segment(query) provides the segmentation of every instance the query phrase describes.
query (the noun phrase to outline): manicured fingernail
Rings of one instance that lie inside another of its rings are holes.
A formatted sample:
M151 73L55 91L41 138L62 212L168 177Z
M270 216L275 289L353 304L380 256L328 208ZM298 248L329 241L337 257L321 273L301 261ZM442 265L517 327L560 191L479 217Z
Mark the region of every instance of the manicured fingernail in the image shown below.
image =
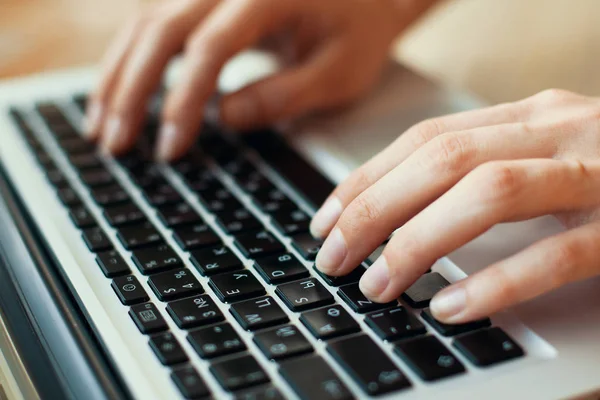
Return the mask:
M92 138L96 137L99 132L101 119L103 112L103 108L98 102L93 102L88 109L85 117L84 124L84 133L86 137Z
M249 96L240 94L232 97L224 104L222 119L226 124L237 127L242 127L251 125L255 122L258 112L257 106L258 108L257 102L254 98Z
M384 256L380 256L367 270L364 274L359 283L360 289L366 297L373 299L376 298L384 292L389 283L390 278L389 271L389 267L387 261Z
M466 291L461 287L451 287L440 292L435 296L433 298L430 303L430 310L435 318L447 322L452 322L453 318L458 316L466 309Z
M323 238L339 218L342 212L342 205L340 201L337 197L330 197L317 212L313 218L310 225L310 231L313 236L317 238Z
M178 133L177 127L172 123L166 123L161 127L159 132L155 155L156 159L160 161L167 162L172 160L176 156Z
M345 240L340 229L336 227L327 238L317 255L316 261L315 261L317 268L323 272L330 274L339 268L347 254L347 248Z
M105 153L112 154L118 151L123 145L125 138L124 132L122 132L122 122L120 118L116 117L110 117L107 121L105 130L103 136L102 144L102 148Z

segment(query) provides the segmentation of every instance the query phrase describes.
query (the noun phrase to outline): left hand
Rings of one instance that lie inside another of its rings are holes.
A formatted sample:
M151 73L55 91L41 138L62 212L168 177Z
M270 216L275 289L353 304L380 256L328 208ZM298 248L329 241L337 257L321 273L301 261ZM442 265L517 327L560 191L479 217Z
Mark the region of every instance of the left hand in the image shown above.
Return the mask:
M379 259L367 270L360 282L361 290L374 301L385 302L395 299L437 260L485 232L497 223L524 220L548 214L554 215L569 229L565 232L543 239L524 250L442 290L431 301L432 314L443 323L459 323L475 320L568 283L600 274L600 110L600 99L552 89L520 101L428 120L411 128L386 149L357 170L337 188L311 222L313 235L327 238L317 258L316 267L330 275L344 275L351 271L391 234L395 232Z

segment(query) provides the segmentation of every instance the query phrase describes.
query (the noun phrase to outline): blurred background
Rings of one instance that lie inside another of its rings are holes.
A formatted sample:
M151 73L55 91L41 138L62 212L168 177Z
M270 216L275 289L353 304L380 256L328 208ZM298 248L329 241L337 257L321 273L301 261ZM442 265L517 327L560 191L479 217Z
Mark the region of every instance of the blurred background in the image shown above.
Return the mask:
M548 87L558 87L596 96L600 95L600 0L444 0L425 18L399 39L393 50L394 57L417 70L449 85L462 87L491 102L510 101L530 95ZM48 70L93 64L97 62L118 27L141 6L153 0L0 0L0 79Z

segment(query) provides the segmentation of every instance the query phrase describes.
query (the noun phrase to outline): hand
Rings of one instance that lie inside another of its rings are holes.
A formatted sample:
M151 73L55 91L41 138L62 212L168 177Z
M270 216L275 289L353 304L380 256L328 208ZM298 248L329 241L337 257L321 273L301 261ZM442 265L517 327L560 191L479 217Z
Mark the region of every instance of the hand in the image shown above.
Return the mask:
M218 74L227 60L242 50L274 36L288 39L284 47L287 53L294 52L293 62L281 72L224 97L220 105L222 122L235 129L247 129L302 115L312 110L336 107L356 99L373 85L386 61L390 44L399 32L428 7L432 0L386 0L376 1L354 0L174 0L160 4L132 21L120 34L105 58L99 85L93 94L87 114L87 133L90 138L99 139L106 150L117 154L128 150L137 138L149 99L159 86L164 69L173 55L184 48L184 60L180 83L167 96L163 111L156 156L163 160L170 160L182 155L196 138L201 123L205 103L214 92Z
M317 268L330 275L344 275L360 263L398 227L382 254L366 272L360 282L362 292L374 301L385 302L395 299L437 260L485 232L497 223L524 220L548 214L556 216L569 230L538 242L524 250L442 290L431 300L431 311L441 322L460 323L480 318L568 283L600 274L600 99L587 97L560 90L548 90L521 101L429 120L412 127L385 150L358 169L337 188L313 219L311 229L315 236L327 238L316 260Z

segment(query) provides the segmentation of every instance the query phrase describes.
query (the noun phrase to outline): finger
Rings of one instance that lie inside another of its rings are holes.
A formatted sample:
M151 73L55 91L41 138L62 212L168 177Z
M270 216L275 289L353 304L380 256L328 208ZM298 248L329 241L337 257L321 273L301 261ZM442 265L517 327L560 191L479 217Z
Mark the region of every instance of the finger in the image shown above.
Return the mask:
M327 238L317 256L316 265L322 271L330 275L342 275L349 272L358 265L395 230L448 190L479 165L494 160L505 160L525 158L543 158L552 156L555 149L555 141L545 128L531 128L521 123L493 126L443 134L432 140L412 154L402 163L381 178L352 201L344 210L331 233Z
M503 104L487 108L463 112L424 121L412 127L404 133L393 143L355 171L339 185L315 215L311 223L310 229L313 236L323 238L329 234L345 207L361 193L383 176L406 159L412 153L434 138L448 132L467 130L482 127L526 121L531 107L525 102Z
M207 14L213 5L213 1L184 1L180 0L161 7L156 13L155 17L147 24L131 52L121 71L118 83L112 94L110 109L105 129L102 136L102 146L108 151L115 154L124 152L135 142L140 131L139 127L143 121L149 98L159 85L165 68L170 59L183 45L185 39L203 16Z
M448 254L485 232L497 223L528 219L536 216L587 208L597 205L600 197L600 162L586 163L545 159L532 160L500 161L485 164L476 169L451 189L399 229L388 243L381 256L364 275L361 281L361 288L370 299L383 302L396 298L439 258Z
M600 223L592 223L543 240L518 253L442 290L432 300L430 306L435 318L446 323L461 323L483 318L503 309L530 299L569 283L599 275L598 260L600 237Z
M171 160L183 154L196 137L203 115L204 106L210 95L214 93L218 74L226 61L240 51L252 45L281 25L291 16L294 9L299 7L305 2L297 1L282 2L275 0L239 0L241 1L223 1L199 28L191 36L186 46L186 54L179 85L174 88L166 99L163 114L163 123L157 145L157 158L164 160Z

